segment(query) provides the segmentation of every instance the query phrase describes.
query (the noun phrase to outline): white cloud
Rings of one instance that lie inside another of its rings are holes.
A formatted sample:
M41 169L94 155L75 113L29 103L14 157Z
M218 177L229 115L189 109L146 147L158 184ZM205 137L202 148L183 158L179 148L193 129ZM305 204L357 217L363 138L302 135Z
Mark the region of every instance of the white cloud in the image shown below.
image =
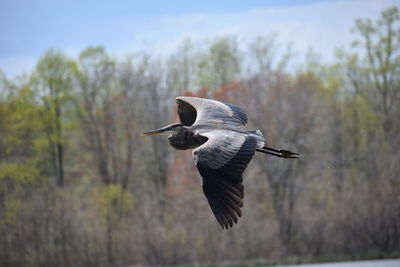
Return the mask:
M358 0L344 1L323 2L301 6L297 5L280 7L252 9L237 13L223 14L196 14L162 18L153 22L152 27L158 28L147 35L148 40L168 48L174 47L183 36L191 36L197 39L207 39L226 34L236 35L241 39L250 39L257 36L275 32L279 34L279 42L284 43L293 42L295 51L306 52L309 47L313 47L318 52L327 60L332 60L335 48L342 46L349 45L355 37L350 31L354 24L354 20L358 17L376 19L383 9L400 4L395 0L385 0L381 1L371 0ZM175 45L167 45L170 43Z

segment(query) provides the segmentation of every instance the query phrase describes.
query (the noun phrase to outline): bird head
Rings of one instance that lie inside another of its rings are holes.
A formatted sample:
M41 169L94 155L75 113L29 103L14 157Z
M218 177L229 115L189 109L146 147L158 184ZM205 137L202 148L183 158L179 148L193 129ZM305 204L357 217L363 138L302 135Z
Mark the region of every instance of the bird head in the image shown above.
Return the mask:
M148 136L160 134L167 135L178 133L182 128L184 126L178 123L173 123L175 124L168 125L164 127L158 129L147 131L141 134L141 136Z

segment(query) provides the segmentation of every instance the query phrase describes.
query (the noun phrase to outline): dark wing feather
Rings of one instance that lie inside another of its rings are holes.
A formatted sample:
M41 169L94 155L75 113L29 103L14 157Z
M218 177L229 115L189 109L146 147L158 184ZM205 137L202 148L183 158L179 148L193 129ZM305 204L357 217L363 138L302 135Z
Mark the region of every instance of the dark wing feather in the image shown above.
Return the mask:
M196 120L197 114L196 110L193 106L186 102L181 100L177 99L178 109L178 114L180 118L182 124L186 126L190 126L193 125Z
M203 191L218 222L226 230L238 221L238 217L242 217L240 208L243 207L244 188L242 182L242 174L255 153L257 142L254 137L228 131L215 131L200 134L208 138L207 142L192 152L195 158L196 165L203 179Z
M230 124L241 127L245 126L247 122L247 117L244 111L239 107L235 105L221 102L216 100L199 98L193 97L186 97L180 96L176 98L178 105L178 113L180 118L183 125L190 126L196 122L200 120L209 120L218 121L225 124Z

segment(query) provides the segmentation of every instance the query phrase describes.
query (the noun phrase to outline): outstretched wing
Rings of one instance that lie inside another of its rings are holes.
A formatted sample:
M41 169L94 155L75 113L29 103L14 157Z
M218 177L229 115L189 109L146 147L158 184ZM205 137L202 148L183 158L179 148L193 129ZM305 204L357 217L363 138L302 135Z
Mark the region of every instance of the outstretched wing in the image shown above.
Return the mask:
M255 153L257 141L254 137L241 134L235 132L220 130L201 133L200 135L207 137L208 139L205 143L193 151L196 166L202 177L202 184L204 193L216 218L221 226L225 229L233 226L233 223L237 223L238 219L241 215L240 209L243 205L244 189L242 182L242 174Z
M215 100L192 97L179 96L176 99L178 106L178 113L181 121L183 125L188 126L193 125L196 121L203 120L216 120L222 123L227 123L232 124L238 126L245 126L247 122L247 117L244 111L239 107L235 105L221 102Z

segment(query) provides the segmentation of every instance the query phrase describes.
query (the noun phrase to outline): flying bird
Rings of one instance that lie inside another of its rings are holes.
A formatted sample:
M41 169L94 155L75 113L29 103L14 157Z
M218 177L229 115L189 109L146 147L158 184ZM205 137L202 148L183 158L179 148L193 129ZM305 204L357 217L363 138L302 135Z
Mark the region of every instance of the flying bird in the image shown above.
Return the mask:
M196 166L202 178L202 188L214 215L223 229L227 229L237 223L238 219L242 215L241 210L243 206L244 191L242 174L253 157L256 151L283 158L299 158L299 154L286 150L273 149L265 145L265 139L260 130L246 130L247 117L244 111L238 106L209 99L179 96L176 100L178 107L178 113L181 123L175 123L159 129L152 130L142 133L142 137L158 134L167 134L171 146L179 150L194 149L192 155Z

